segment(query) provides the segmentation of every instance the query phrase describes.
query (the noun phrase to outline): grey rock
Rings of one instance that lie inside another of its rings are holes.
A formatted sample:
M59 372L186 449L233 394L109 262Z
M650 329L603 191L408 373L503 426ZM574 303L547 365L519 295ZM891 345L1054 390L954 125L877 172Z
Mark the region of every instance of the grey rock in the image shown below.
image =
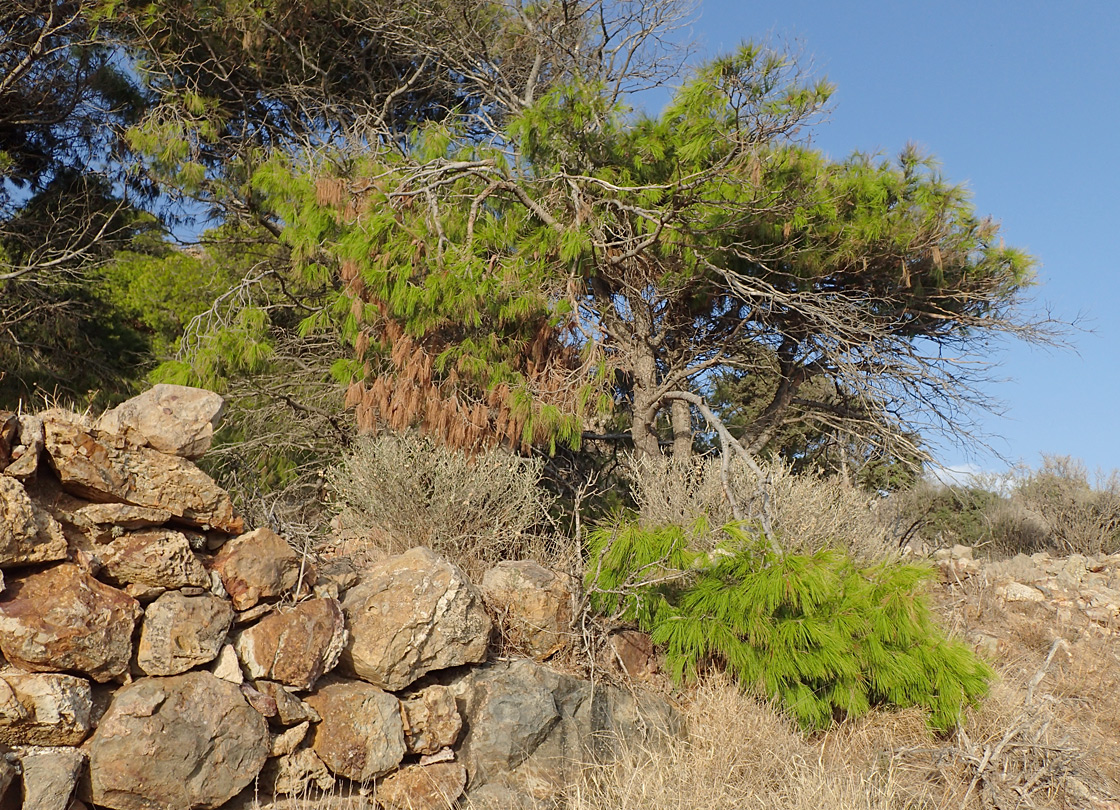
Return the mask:
M85 760L85 755L75 748L38 748L22 752L21 759L23 790L23 807L38 810L68 810L71 806L71 799Z

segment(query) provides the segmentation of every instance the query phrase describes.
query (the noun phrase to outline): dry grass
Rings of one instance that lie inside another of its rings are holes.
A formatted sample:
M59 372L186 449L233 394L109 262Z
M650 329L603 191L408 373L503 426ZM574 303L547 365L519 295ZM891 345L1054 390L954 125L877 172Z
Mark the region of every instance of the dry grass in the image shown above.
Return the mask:
M1012 799L1024 807L1120 807L1103 801L1120 797L1120 760L1115 753L1120 747L1120 668L1115 631L1092 624L1082 613L1051 602L1002 602L985 583L970 579L941 593L941 610L963 636L984 640L1001 680L966 729L974 758L991 753L974 791L983 795L984 807L1013 806ZM976 762L971 765L975 779Z
M715 676L691 690L685 711L689 721L689 737L659 750L637 750L622 744L618 762L590 769L585 783L572 789L567 804L573 810L772 810L884 810L888 808L933 807L935 797L889 755L898 745L929 737L918 713L877 714L873 720L850 724L808 740L800 734L795 726L770 706L742 695L727 679Z

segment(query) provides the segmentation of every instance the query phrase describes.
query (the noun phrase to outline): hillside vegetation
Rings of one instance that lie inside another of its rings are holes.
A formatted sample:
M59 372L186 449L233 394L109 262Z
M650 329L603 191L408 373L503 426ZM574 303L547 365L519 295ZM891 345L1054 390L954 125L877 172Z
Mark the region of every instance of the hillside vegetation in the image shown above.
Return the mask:
M1054 458L1004 479L947 488L927 481L933 437L969 442L976 412L989 407L991 342L1062 343L1061 325L1029 314L1035 265L929 156L908 145L892 157L858 151L836 160L812 146L811 132L827 114L833 87L782 49L750 42L705 64L690 59L687 5L673 0L437 0L263 0L254 4L120 0L16 0L0 17L0 408L25 411L47 402L100 410L157 381L217 390L230 407L207 467L252 525L273 527L304 554L369 561L425 544L475 577L500 560L535 558L583 583L571 630L578 642L559 664L597 677L609 634L624 628L650 632L662 666L651 685L677 698L693 720L691 737L664 751L626 751L630 766L589 772L569 797L572 807L1092 807L1118 792L1107 694L1115 694L1111 579L1066 600L993 567L1021 553L1067 557L1099 580L1120 545L1120 478L1093 479L1076 461ZM658 115L631 108L641 90L674 88Z

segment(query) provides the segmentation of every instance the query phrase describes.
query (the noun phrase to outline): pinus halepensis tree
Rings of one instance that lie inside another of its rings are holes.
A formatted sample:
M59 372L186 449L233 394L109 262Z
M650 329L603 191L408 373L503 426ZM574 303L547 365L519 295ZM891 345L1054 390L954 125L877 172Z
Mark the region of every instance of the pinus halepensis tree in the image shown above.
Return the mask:
M577 440L588 415L608 404L627 419L629 437L638 452L655 455L670 438L676 453L687 454L693 431L707 423L723 444L750 461L792 418L807 419L900 456L921 457L914 435L921 420L934 427L963 430L968 405L983 405L981 360L991 340L1005 336L1044 341L1047 325L1029 322L1018 307L1031 278L1031 258L1001 242L996 225L976 215L964 190L944 181L933 162L907 147L895 162L860 154L835 162L797 140L829 98L829 85L805 80L785 55L747 46L696 71L659 118L632 117L598 81L570 80L517 113L493 140L483 141L451 119L422 128L403 151L384 149L345 164L273 162L256 175L256 186L275 201L297 260L315 272L338 273L342 281L336 311L356 349L349 399L367 426L419 424L462 442ZM774 380L767 399L734 441L707 400L718 372L729 369Z

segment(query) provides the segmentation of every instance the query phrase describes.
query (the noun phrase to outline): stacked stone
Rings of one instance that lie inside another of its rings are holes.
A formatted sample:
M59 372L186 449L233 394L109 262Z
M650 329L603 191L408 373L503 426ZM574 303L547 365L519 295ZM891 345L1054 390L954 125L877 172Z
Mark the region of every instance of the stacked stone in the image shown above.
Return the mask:
M653 739L677 732L675 714L664 702L555 673L540 662L566 645L572 616L569 580L530 562L506 563L486 575L481 592L453 565L422 547L358 571L341 561L318 566L266 527L247 532L228 495L192 462L208 450L224 404L217 394L161 384L95 420L55 409L33 417L0 412L0 646L0 805L66 810L83 802L119 810L250 807L269 797L358 790L385 808L451 808L467 790L474 801L512 807L550 801L587 757L605 757L616 733ZM494 614L504 636L527 657L486 663Z

